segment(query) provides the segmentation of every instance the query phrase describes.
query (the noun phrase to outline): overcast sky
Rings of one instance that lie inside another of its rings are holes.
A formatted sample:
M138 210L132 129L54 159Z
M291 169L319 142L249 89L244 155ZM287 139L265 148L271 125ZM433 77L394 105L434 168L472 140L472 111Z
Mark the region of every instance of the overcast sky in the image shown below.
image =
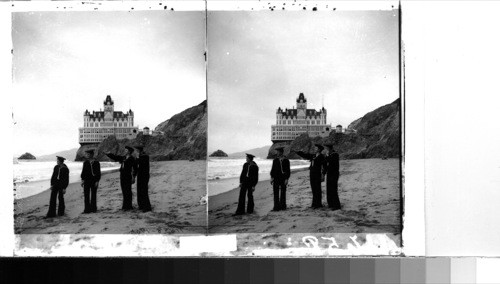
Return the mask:
M344 126L378 107L392 102L399 97L399 44L398 11L296 11L208 12L208 42L209 152L219 149L231 153L271 144L271 124L275 123L275 112L278 107L293 108L300 92L304 92L308 102L308 108L321 108L323 99L328 113L327 122L334 125L340 124Z
M115 103L115 110L125 112L131 107L135 114L135 124L141 127L147 126L153 128L173 115L206 99L205 66L204 58L205 44L205 12L138 11L128 12L31 12L13 14L12 32L14 52L13 56L14 108L14 154L30 152L37 156L78 147L78 127L83 126L83 113L85 109L99 111L107 94L111 95Z

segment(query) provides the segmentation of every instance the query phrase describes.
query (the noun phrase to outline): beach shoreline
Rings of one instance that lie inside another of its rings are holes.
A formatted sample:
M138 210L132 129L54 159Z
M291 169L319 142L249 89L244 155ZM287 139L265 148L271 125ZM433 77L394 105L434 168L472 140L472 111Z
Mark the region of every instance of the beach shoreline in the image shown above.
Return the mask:
M333 211L328 208L326 202L326 184L322 182L322 202L325 207L318 209L310 208L312 200L308 171L304 169L292 173L287 190L287 211L272 212L273 204L273 194L272 185L267 181L259 181L254 192L255 209L253 214L248 214L236 217L232 216L237 207L239 192L239 188L213 196L209 196L209 233L323 233L327 232L338 233L388 233L400 236L401 227L400 194L399 159L362 159L358 160L340 160L339 196L342 204L342 210Z
M134 211L121 211L123 197L121 191L118 171L104 174L101 179L97 193L97 213L82 214L84 208L83 195L83 189L79 182L71 183L66 190L65 199L65 216L45 219L48 209L50 194L50 189L30 197L14 200L14 230L16 234L194 234L206 233L206 207L201 200L206 194L205 180L206 172L206 161L166 161L162 162L151 162L151 177L149 183L149 196L154 211L145 213L137 209L137 184L132 185ZM186 172L190 172L190 176L186 176Z
M20 201L27 198L48 192L50 191L50 179L45 179L47 180L38 180L25 183L17 183L15 189L14 198L16 201ZM22 189L16 188L18 186L22 186L41 187L45 187L45 189L34 194L25 196L18 198L15 197L19 195L23 196L19 192ZM78 175L73 178L73 180L70 176L70 181L68 185L68 187L73 185L76 184L80 184L81 182L80 175ZM119 168L115 168L117 169L103 170L101 172L101 176L105 176L105 175L117 172L119 172ZM48 187L46 186L48 183Z

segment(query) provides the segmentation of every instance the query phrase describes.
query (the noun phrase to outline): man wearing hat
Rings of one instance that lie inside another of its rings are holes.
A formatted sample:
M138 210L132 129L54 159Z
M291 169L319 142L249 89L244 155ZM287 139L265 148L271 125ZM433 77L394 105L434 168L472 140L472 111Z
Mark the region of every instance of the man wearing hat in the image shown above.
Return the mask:
M57 165L54 167L53 172L51 179L51 194L50 198L49 209L46 218L56 217L56 204L58 198L59 204L57 212L57 216L58 215L63 217L65 209L64 196L65 191L69 183L69 169L64 163L65 158L63 157L57 156Z
M150 176L149 156L144 152L144 146L139 145L135 147L138 150L137 169L136 173L137 177L137 197L138 205L139 209L145 212L152 211L148 193L148 184Z
M85 157L86 159L83 164L81 175L81 185L84 190L84 213L97 212L97 202L96 198L97 194L97 190L101 176L100 162L94 159L95 149L90 149L85 151Z
M258 181L258 173L259 169L257 165L253 160L255 156L251 154L246 154L246 162L243 167L240 177L240 191L238 205L237 209L234 215L241 215L245 214L245 196L248 195L247 213L253 213L254 207L253 192Z
M126 211L133 209L132 202L132 185L135 181L137 166L135 159L132 155L134 148L125 145L125 156L114 155L109 152L105 153L109 158L120 163L121 164L120 171L120 183L123 196L123 201L122 210Z
M278 155L273 161L272 168L270 173L271 177L271 184L273 185L274 203L273 211L286 210L286 189L290 175L290 163L288 159L283 155L284 151L284 147L277 147L276 150Z
M322 207L322 191L321 184L324 179L323 171L324 163L324 157L321 152L324 148L322 145L316 144L314 148L315 154L305 153L302 151L295 152L300 156L310 161L310 181L313 198L312 199L312 208L314 209Z
M339 154L333 150L333 144L324 144L327 150L327 154L325 158L325 165L323 173L326 174L326 186L327 190L326 192L328 205L332 210L336 210L341 209L341 206L338 194L339 165Z

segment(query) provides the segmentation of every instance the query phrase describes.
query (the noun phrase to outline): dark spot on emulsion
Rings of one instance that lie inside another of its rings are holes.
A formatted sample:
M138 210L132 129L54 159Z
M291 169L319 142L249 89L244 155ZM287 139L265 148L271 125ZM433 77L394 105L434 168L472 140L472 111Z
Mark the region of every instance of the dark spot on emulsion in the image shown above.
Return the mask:
M163 4L160 2L159 5L160 6Z
M317 7L313 7L312 11L317 11Z
M172 11L174 11L174 8L169 9Z
M285 10L285 7L282 7L282 10Z
M337 8L333 8L333 11L337 10L335 9Z
M131 10L134 10L134 7L131 7Z
M303 7L303 10L306 10L306 7Z
M164 6L164 10L168 9L167 8L167 6Z

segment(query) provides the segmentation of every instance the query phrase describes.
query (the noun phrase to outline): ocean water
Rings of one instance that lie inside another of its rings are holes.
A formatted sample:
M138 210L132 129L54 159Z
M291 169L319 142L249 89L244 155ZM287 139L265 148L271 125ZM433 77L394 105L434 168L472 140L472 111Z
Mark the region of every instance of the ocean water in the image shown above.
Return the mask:
M246 159L217 158L209 158L208 163L207 177L208 179L208 195L211 196L223 193L231 190L235 188L239 185L239 178L243 165L246 161ZM268 159L255 158L254 160L259 167L259 180L270 180L270 173L272 165L272 160ZM309 167L309 161L303 160L290 160L291 168L292 170L297 169Z
M50 187L50 179L52 175L53 169L56 164L56 161L21 161L15 160L13 166L13 181L15 192L15 199L23 198L34 195L46 190ZM75 162L67 161L64 163L68 166L70 173L70 183L79 181L83 163L81 162ZM119 167L119 163L109 162L101 162L101 171L105 172L120 168Z

